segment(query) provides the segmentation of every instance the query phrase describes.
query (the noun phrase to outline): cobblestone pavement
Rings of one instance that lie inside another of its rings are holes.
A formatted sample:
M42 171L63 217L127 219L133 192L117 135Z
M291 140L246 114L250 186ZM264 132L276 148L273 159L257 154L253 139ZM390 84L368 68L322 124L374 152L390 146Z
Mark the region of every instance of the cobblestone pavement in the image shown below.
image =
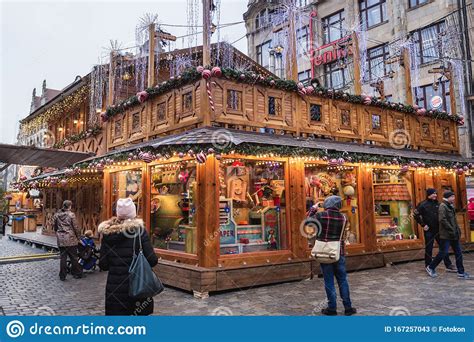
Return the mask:
M19 242L15 242L11 240L6 236L0 236L0 257L15 256L28 255L35 254L46 253L46 251L39 248L33 248L30 246Z
M350 273L349 278L353 303L361 315L399 315L403 314L420 315L474 315L474 281L456 279L456 274L446 273L440 266L438 279L432 279L427 276L421 261L382 268ZM25 263L0 265L0 304L5 315L104 315L104 291L107 273L97 271L80 280L69 278L64 282L58 280L58 260L45 260ZM325 306L326 302L322 279L316 278L312 280L307 280L215 294L204 300L196 299L189 293L174 289L168 288L155 299L155 315L319 315L320 309ZM466 270L474 272L474 254L466 254L465 259Z

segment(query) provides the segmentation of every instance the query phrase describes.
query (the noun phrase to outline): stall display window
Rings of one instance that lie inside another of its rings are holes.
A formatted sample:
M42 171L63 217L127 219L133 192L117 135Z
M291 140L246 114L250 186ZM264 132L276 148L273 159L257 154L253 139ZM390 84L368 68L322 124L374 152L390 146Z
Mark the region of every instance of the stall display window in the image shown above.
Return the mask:
M220 254L223 255L265 251L275 251L287 249L286 210L285 191L286 187L284 175L284 163L273 161L261 161L242 159L223 159L220 163L219 173L220 185L219 213L220 221Z
M111 190L112 200L112 212L113 216L116 216L116 206L118 199L130 197L133 201L137 209L137 216L142 217L143 213L142 190L142 172L139 168L137 169L127 170L115 172L110 174L112 186L112 192Z
M373 185L375 209L375 221L377 242L382 244L388 241L395 241L411 239L417 239L417 228L412 216L414 197L413 171L402 173L398 170L388 169L373 169Z
M350 166L330 166L315 164L305 164L305 184L306 204L307 210L314 206L318 207L318 210L323 210L322 205L324 201L328 196L335 195L341 196L343 198L341 212L347 217L347 226L348 232L345 234L346 244L353 244L360 243L358 208L357 179L357 168Z
M196 224L195 220L196 202L196 165L195 161L184 161L158 165L151 167L150 223L153 247L157 248L188 253L192 254L196 254Z

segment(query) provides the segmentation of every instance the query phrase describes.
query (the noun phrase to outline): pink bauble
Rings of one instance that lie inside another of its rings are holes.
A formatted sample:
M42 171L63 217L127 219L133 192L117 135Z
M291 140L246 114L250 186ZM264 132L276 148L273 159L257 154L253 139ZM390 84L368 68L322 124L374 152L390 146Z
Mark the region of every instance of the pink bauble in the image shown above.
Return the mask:
M184 157L184 153L183 152L179 152L178 155L179 158L183 158Z
M104 165L102 163L98 163L96 166L96 168L99 172L100 171L104 170Z
M298 89L303 89L304 88L304 84L302 82L298 82L297 85Z
M108 117L106 113L107 112L104 112L100 114L100 115L102 122L106 122L108 121Z
M426 114L426 109L424 108L420 108L416 111L417 115L422 116Z
M298 90L298 93L303 96L307 94L306 91L306 89L304 88L302 88Z
M197 66L196 69L197 72L202 73L204 71L204 67L202 66Z
M270 83L271 86L274 86L275 85L275 81L273 80L271 80Z
M313 86L310 86L306 87L306 93L308 94L312 94L314 92L314 88Z
M63 179L60 181L60 185L63 186L67 185L68 183L69 182L65 179Z
M215 152L213 148L209 148L208 150L208 154L214 154L214 152Z
M217 67L213 67L211 71L212 76L217 77L221 77L222 75L222 73L221 68L216 66Z
M343 165L345 163L345 159L344 158L340 158L337 160L338 164L339 165Z
M338 159L332 158L334 159L330 159L328 162L328 165L331 166L338 166L339 164L339 163Z
M464 170L461 168L460 168L456 170L456 173L460 175L464 174Z
M401 165L400 171L401 173L405 173L408 172L409 168L408 165L403 165L402 167Z
M219 154L218 154L216 155L215 156L216 160L221 160L222 158L223 157Z
M366 96L363 100L363 103L366 105L370 105L372 102L372 100L370 96Z
M240 80L241 78L242 80L246 78L245 74L241 74L240 76Z
M209 79L211 76L211 71L207 69L205 69L204 71L203 69L202 76L205 79Z
M145 91L141 91L137 93L136 96L139 102L141 103L145 102L148 98L148 93Z

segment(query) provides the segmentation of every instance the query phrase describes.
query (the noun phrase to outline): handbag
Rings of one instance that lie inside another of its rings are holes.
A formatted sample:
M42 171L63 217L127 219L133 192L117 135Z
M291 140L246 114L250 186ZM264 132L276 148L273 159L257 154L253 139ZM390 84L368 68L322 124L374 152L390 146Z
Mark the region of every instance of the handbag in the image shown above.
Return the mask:
M134 237L133 250L133 258L129 270L129 296L135 298L146 298L156 296L164 290L164 287L162 283L153 271L144 254L141 238L141 227L139 227L138 234ZM139 241L139 249L138 254L135 254L135 243L137 236Z
M344 215L343 227L338 241L321 241L316 239L313 247L311 251L311 256L316 259L319 263L329 264L338 262L340 258L341 242L342 236L344 232L347 219Z

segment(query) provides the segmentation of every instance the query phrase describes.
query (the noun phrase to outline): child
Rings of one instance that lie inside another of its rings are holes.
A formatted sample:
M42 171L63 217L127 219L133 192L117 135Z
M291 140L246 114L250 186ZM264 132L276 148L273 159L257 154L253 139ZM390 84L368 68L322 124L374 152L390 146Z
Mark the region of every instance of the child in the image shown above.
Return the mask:
M90 230L86 230L83 237L81 237L79 244L79 255L80 257L79 262L83 267L85 269L90 269L93 264L95 263L96 259L92 257L95 249L95 244L92 238L94 233Z

